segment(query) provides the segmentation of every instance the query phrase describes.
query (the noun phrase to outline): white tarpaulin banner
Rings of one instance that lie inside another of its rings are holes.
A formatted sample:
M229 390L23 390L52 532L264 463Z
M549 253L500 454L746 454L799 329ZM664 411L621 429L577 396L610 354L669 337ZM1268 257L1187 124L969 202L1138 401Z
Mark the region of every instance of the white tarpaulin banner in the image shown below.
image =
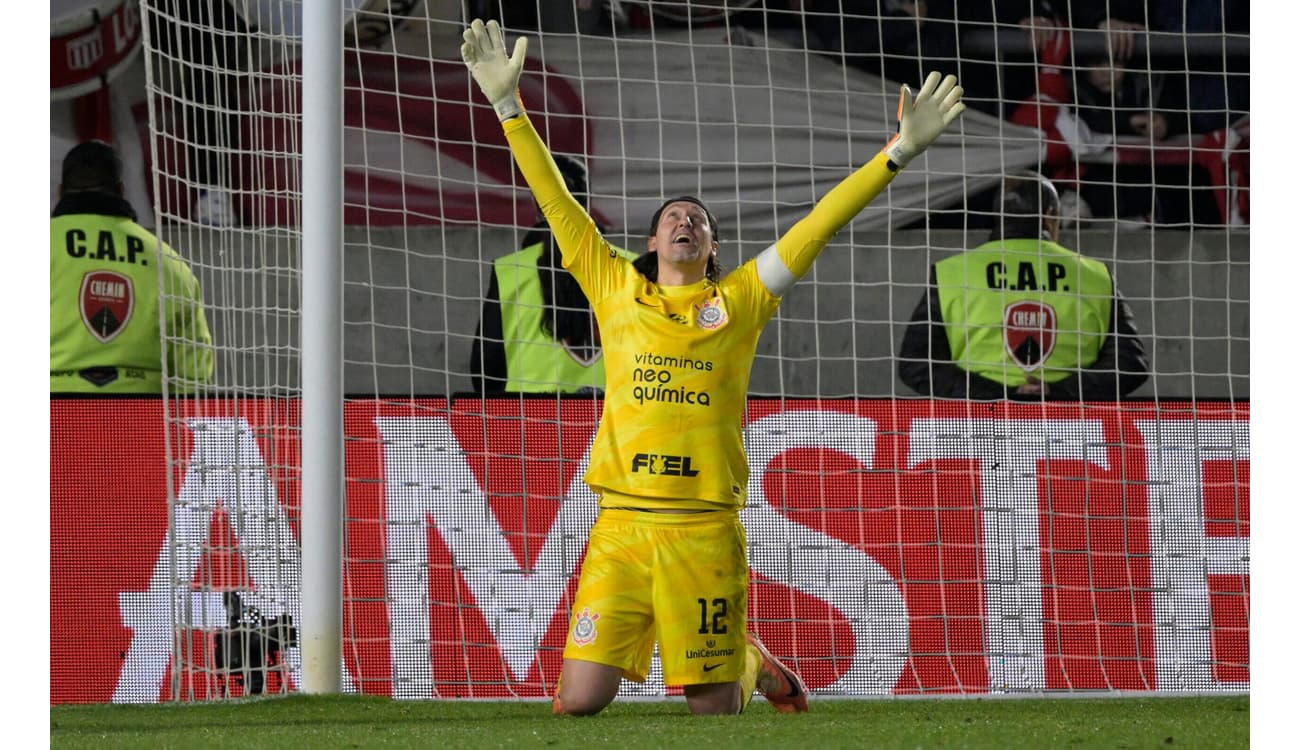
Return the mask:
M784 43L729 42L722 27L616 36L532 34L520 91L532 118L553 152L578 156L589 165L593 213L615 233L644 234L648 220L663 199L683 194L699 195L718 217L725 241L764 246L806 213L816 199L876 154L894 133L899 86ZM376 227L452 223L479 226L530 226L536 217L531 197L513 165L498 122L459 58L458 41L432 35L415 43L405 35L390 49L348 49L344 56L345 224ZM220 144L199 145L174 108L161 107L153 129L190 145L184 149L169 148L158 169L164 213L187 217L197 178L191 164L205 153L228 154L235 208L244 226L298 223L302 61L272 57L255 76L238 74L242 110ZM993 185L1001 174L1039 163L1040 133L969 109L947 134L898 176L891 187L853 221L857 229L907 225L927 211L961 206L961 198Z

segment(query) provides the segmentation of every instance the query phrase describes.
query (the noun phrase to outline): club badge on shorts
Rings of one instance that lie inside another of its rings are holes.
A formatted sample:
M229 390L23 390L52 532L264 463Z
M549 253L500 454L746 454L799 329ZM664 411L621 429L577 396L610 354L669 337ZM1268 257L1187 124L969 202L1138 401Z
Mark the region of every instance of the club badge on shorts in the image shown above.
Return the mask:
M600 614L590 612L589 608L584 607L576 619L572 631L572 642L577 646L584 646L595 641L597 637L597 632L595 621L600 618Z
M101 342L107 343L124 330L131 317L134 306L133 284L131 278L113 271L100 270L88 272L83 276L79 297L80 312L83 322L91 334Z
M706 330L715 330L727 323L728 317L720 297L716 296L706 301L693 305L695 313L697 327Z

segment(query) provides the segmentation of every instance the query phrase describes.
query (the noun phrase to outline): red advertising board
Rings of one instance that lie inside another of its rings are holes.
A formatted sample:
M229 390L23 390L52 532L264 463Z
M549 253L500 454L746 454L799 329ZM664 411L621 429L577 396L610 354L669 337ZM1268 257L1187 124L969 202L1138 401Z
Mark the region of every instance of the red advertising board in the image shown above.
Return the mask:
M751 466L749 503L742 513L750 541L752 627L821 694L859 695L1116 690L1153 691L1243 691L1249 689L1249 405L1240 404L1027 405L875 400L754 400L749 408L745 440ZM301 507L296 400L204 400L163 402L149 399L54 399L51 408L51 702L147 702L295 688L298 650L273 624L297 623L301 555L296 540ZM600 404L582 399L351 401L345 408L347 507L345 523L343 672L345 689L400 698L545 696L558 673L569 603L596 502L581 479ZM230 639L250 623L281 638L279 658L266 654L264 677L232 679L231 653L250 661L249 643ZM673 692L652 667L646 694Z

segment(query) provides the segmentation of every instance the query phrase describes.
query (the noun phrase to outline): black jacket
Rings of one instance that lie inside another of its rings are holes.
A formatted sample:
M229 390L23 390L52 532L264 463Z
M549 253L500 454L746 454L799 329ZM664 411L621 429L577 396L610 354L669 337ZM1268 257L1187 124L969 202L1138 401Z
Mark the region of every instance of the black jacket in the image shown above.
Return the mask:
M137 220L136 212L128 201L119 194L101 191L78 191L69 193L61 197L51 214L52 218L58 216L83 214L126 217L134 221Z

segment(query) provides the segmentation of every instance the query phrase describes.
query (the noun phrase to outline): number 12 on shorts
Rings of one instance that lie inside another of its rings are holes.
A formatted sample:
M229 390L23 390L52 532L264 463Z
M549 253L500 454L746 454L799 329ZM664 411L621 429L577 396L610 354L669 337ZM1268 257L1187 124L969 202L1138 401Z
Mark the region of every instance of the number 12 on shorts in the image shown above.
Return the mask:
M700 607L700 626L698 632L702 634L727 634L727 629L726 621L728 608L727 598L715 598L711 600L698 597L697 601Z

